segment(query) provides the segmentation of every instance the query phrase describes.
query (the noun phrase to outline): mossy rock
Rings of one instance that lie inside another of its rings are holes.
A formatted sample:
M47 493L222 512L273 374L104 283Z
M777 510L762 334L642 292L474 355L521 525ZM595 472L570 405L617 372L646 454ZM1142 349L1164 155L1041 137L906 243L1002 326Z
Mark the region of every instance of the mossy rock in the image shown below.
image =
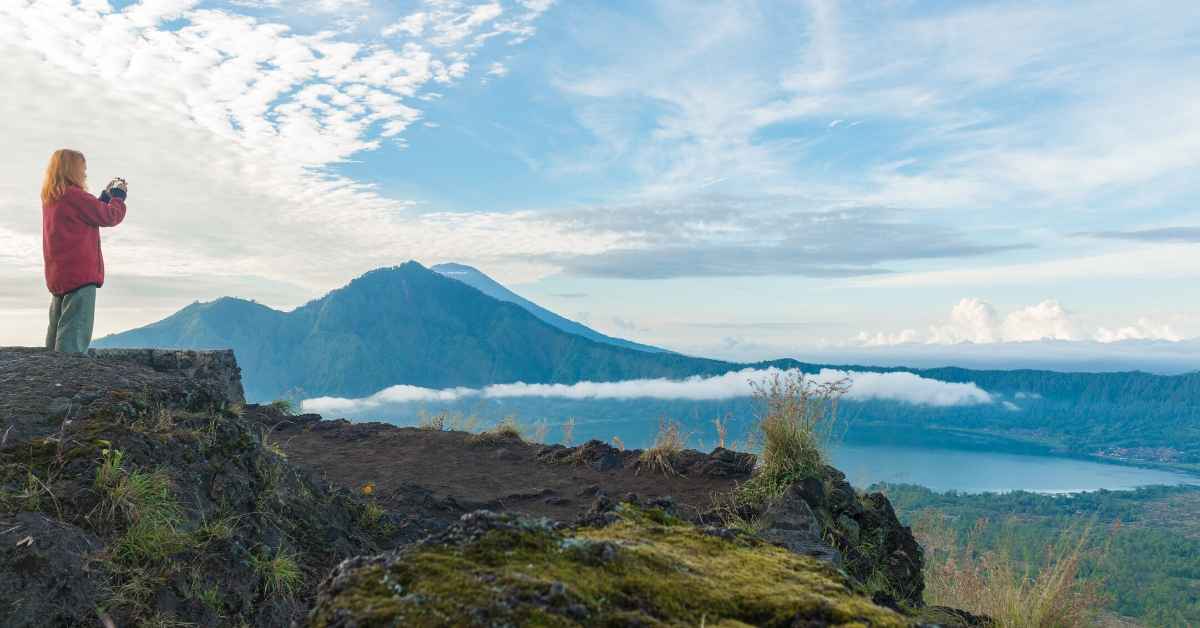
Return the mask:
M564 528L561 524L481 511L470 514L444 534L399 552L345 562L322 585L308 625L316 627L419 626L911 626L911 619L875 604L846 577L826 564L740 535L717 534L660 514L624 506L616 523L603 527Z

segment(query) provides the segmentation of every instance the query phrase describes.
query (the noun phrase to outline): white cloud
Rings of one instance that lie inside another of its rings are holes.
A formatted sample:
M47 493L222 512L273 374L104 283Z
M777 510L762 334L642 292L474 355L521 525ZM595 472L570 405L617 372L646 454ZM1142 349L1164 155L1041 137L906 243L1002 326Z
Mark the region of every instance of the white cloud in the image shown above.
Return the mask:
M1136 324L1112 329L1100 327L1094 335L1094 339L1099 342L1108 343L1129 340L1157 340L1180 341L1184 339L1172 330L1170 326L1165 324L1157 324L1145 318L1140 318Z
M393 404L420 401L452 401L475 397L488 398L539 397L569 399L594 399L623 400L648 398L699 401L732 399L752 396L751 383L783 373L777 369L756 370L747 369L711 377L692 377L680 380L650 379L609 382L581 382L574 384L533 384L517 383L492 385L481 389L459 388L436 390L404 385L393 386L363 399L323 397L303 401L303 410L325 414L342 413L355 414L367 412ZM818 382L834 382L848 378L853 382L845 398L853 400L887 400L939 407L988 404L994 401L991 395L972 383L948 383L903 372L884 373L850 372L825 369L812 378Z
M963 342L982 343L995 342L998 338L998 319L995 309L990 303L974 298L964 298L952 308L949 321L944 324L932 326L929 333L929 342L948 344Z
M1047 340L1066 341L1093 340L1102 344L1127 340L1157 340L1178 341L1183 339L1166 324L1158 324L1141 317L1136 324L1113 329L1098 327L1090 336L1083 331L1083 326L1076 317L1056 300L1050 299L1011 311L1001 319L992 303L976 298L964 298L952 308L948 321L931 325L928 333L923 337L911 329L896 333L862 331L850 341L853 346L877 347L916 343L949 345L963 343L981 344L1030 342Z
M1072 319L1070 314L1056 300L1047 300L1040 303L1022 308L1007 315L1001 327L1001 336L1005 342L1017 342L1049 339L1056 340L1076 340L1080 338L1076 323Z
M860 332L853 340L854 344L867 347L880 346L887 346L912 343L917 341L918 337L918 331L911 329L907 329L892 333L881 332L869 333L865 331Z

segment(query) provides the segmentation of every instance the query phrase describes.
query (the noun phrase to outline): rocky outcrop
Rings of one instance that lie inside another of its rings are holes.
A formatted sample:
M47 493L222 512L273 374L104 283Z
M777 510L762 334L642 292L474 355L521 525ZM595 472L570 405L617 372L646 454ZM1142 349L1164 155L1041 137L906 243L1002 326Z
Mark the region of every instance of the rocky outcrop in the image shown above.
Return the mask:
M70 355L34 348L0 348L0 430L7 430L8 441L18 441L52 435L66 424L88 417L122 417L164 408L198 411L226 408L244 401L239 370L232 351L203 352L160 350L94 350L88 355Z
M827 465L819 477L810 477L796 483L762 513L754 513L763 530L760 534L763 538L801 553L832 561L841 566L853 577L873 590L880 602L892 605L902 603L915 607L922 606L924 593L923 552L909 528L901 524L886 496L880 493L859 494L846 480L843 473Z
M811 508L801 495L797 485L789 489L779 501L771 505L761 517L762 530L758 535L767 541L785 548L797 554L809 556L832 563L840 567L842 563L842 554L825 542L821 525Z
M304 614L319 578L345 557L386 549L379 519L362 500L307 475L288 462L263 425L243 417L237 367L230 352L99 352L90 358L35 350L2 350L0 359L0 493L0 624L11 627L100 625L101 614L119 625L281 626Z

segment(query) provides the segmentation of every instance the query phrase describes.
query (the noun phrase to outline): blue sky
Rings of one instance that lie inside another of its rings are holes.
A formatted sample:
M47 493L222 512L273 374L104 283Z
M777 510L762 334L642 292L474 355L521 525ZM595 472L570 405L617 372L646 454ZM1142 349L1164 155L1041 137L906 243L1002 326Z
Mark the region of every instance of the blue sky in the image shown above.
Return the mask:
M1200 335L1200 297L1185 287L1200 278L1200 5L1190 2L775 2L476 0L14 1L0 6L0 77L10 89L1 107L11 146L0 160L0 344L37 344L44 318L36 193L39 173L52 149L71 145L88 153L93 189L117 174L131 180L130 218L104 236L110 279L100 297L99 334L154 321L194 300L233 294L288 309L375 267L406 261L469 263L551 309L610 333L698 353L745 359L888 345L1020 342L1044 338L1088 342L1140 339L1180 340Z

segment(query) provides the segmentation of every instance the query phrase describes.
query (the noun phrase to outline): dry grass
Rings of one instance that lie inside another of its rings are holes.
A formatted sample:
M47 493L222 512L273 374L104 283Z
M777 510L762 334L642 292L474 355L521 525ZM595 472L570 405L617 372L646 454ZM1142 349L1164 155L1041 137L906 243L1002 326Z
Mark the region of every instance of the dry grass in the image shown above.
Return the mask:
M675 474L674 462L685 445L687 437L682 433L680 423L660 418L658 431L653 446L643 451L638 462L639 471L644 468L660 471L667 475Z
M574 435L574 431L576 424L576 419L573 417L567 419L562 426L563 436L563 444L567 447L573 446Z
M444 412L433 414L429 413L424 410L420 410L418 414L418 429L433 431L441 431L445 430L448 418L448 414Z
M524 439L521 426L515 416L509 415L502 420L490 429L470 436L468 441L475 444L488 443L495 443L513 440L523 441Z
M269 451L282 459L287 459L287 455L282 444L276 439L271 436L277 425L267 429L268 428L261 429L261 441L263 448Z
M440 431L447 430L452 431L475 432L479 425L479 419L477 415L460 412L442 412L435 414L430 414L423 410L419 414L418 428L434 431Z
M536 443L546 443L550 427L546 420L543 419L534 425L530 438L530 441Z
M626 446L620 437L614 435L612 438L613 445L623 452L626 450Z
M730 417L728 415L725 417L714 417L713 421L712 421L717 433L717 447L722 448L726 448L727 437L728 433L728 422Z
M926 551L926 603L934 605L949 606L992 617L1000 628L1062 628L1093 625L1106 601L1100 591L1101 583L1095 579L1082 579L1079 572L1089 535L1087 528L1067 528L1055 544L1045 546L1041 567L1037 568L1016 559L1011 548L985 552L978 551L976 542L986 530L987 520L981 520L962 544L957 535L937 513L928 513L918 521L913 531Z

